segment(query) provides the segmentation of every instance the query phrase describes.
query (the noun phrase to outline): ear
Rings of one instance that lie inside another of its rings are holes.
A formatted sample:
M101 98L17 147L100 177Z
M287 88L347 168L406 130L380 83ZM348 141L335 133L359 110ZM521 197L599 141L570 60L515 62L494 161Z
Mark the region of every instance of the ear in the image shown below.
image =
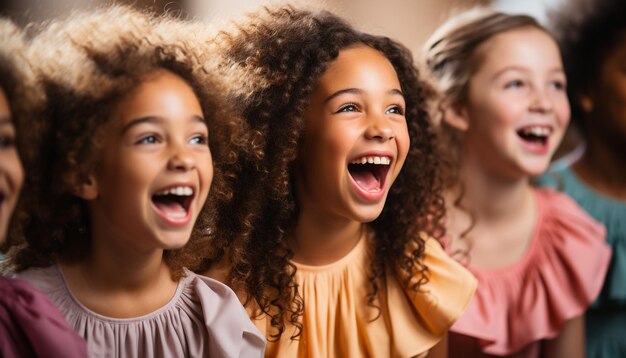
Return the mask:
M84 176L77 173L72 176L71 180L72 184L72 191L74 195L85 200L95 200L98 196L98 187L96 179L93 175L88 175Z
M591 112L593 109L594 105L593 101L590 96L586 95L582 95L580 98L579 103L583 111L587 113Z
M444 103L442 107L443 109L443 121L447 123L450 126L458 130L462 131L466 131L469 127L469 117L465 107L460 105L456 105L448 104Z

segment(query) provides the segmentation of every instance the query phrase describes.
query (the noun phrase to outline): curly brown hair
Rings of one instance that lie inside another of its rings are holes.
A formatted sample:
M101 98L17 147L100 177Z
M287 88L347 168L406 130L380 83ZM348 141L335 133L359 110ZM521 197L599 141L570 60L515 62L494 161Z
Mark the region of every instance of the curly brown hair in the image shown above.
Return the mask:
M74 177L87 177L98 165L104 132L114 105L155 71L166 69L186 80L198 98L210 133L210 148L214 162L214 176L207 203L198 217L190 242L212 241L213 212L232 197L231 183L237 175L237 157L251 155L250 139L242 121L229 106L224 95L226 89L213 68L216 57L206 44L209 36L204 25L186 22L174 18L159 17L124 6L112 6L73 14L70 18L49 23L33 40L29 55L48 97L41 124L44 128L39 139L39 154L29 175L28 188L24 193L25 203L20 209L23 214L12 234L18 243L13 252L12 265L19 271L35 266L46 266L57 260L74 262L86 259L90 254L90 233L88 207L84 201L73 194ZM165 250L164 258L175 278L180 277L183 267L194 266L201 258L198 253L191 250Z
M607 55L618 45L621 38L626 32L626 5L625 1L605 0L570 0L553 9L549 14L551 28L562 52L564 68L568 78L568 93L572 110L572 122L584 130L584 123L581 119L583 112L580 101L583 95L588 94L599 77L602 64Z
M250 15L231 30L226 30L216 39L224 54L224 68L241 67L246 74L236 90L236 101L243 107L244 115L251 127L263 134L266 140L263 162L244 164L248 177L240 176L238 185L251 187L239 208L239 226L237 230L223 231L217 226L223 246L241 239L246 249L231 256L227 283L247 293L247 303L254 301L258 306L259 314L268 314L276 331L270 338L279 339L286 327L286 322L297 328L292 339L302 333L299 319L303 313L303 302L294 279L296 268L290 260L294 255L287 241L293 231L298 215L298 202L294 189L293 177L300 144L305 134L304 114L309 104L309 99L326 69L342 50L361 44L380 51L392 64L398 76L407 105L406 116L411 142L408 156L403 168L391 189L381 215L370 224L375 234L374 258L370 268L368 302L375 306L377 294L385 284L385 275L388 270L397 270L405 285L416 291L426 280L426 268L423 263L424 240L420 232L439 238L443 231L441 220L445 210L440 192L439 168L434 131L429 112L434 91L423 79L407 49L391 39L359 32L342 19L326 11L308 11L287 6L275 9L265 8ZM206 271L220 261L220 256L210 256L197 271Z

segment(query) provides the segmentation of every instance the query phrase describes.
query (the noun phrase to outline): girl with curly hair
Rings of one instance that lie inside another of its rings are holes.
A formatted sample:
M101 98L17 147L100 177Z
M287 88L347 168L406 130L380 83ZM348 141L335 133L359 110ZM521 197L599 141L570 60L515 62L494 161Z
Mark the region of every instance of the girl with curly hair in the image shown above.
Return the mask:
M27 48L22 32L8 19L0 19L0 245L4 246L9 223L17 202L24 179L24 172L20 157L27 157L30 140L29 128L43 101L43 94L28 63L25 53ZM49 300L25 281L0 276L0 356L8 358L46 356L87 357L87 349L84 340L67 325L63 316Z
M566 80L558 47L552 36L531 17L498 13L487 9L474 9L451 18L436 31L426 44L426 62L442 93L442 147L446 149L446 197L448 205L447 236L450 252L464 262L479 280L478 292L467 311L450 330L450 356L459 357L506 356L525 357L584 357L583 313L599 293L602 278L606 272L611 251L604 242L604 229L568 197L555 191L534 188L528 179L545 171L569 121L569 107L566 92Z
M564 166L554 163L550 171L541 178L540 182L558 189L569 195L592 216L607 227L606 241L613 249L613 257L599 297L585 314L587 357L626 357L626 261L626 73L623 68L626 61L626 3L622 1L600 0L571 0L554 10L551 16L551 25L563 54L565 68L569 81L568 92L572 108L572 130L579 133L582 141L572 155L566 156L571 160Z
M251 322L235 294L226 285L185 270L198 258L179 249L188 242L193 231L193 240L210 240L212 209L229 195L229 168L247 141L242 124L225 103L222 86L209 66L211 53L206 50L197 27L174 19L159 18L124 7L111 7L75 14L69 20L52 22L33 40L31 57L48 97L41 124L39 156L33 166L32 183L25 195L26 201L14 235L26 241L17 245L12 253L12 263L19 274L49 296L77 332L87 340L89 354L95 356L147 357L218 357L261 356L266 342ZM205 206L210 186L212 197Z
M245 74L234 92L249 124L265 137L263 162L243 164L255 182L244 184L251 188L241 199L239 230L218 230L234 235L221 237L226 258L215 251L199 269L210 275L219 275L244 294L254 321L268 339L268 356L315 357L403 356L444 356L446 330L463 311L473 295L476 281L468 272L446 255L436 238L441 235L440 219L445 209L439 192L436 147L428 105L434 94L418 72L408 50L392 40L360 32L330 12L314 12L286 7L260 10L217 39L224 56L223 68L241 68ZM229 250L227 243L246 239L241 251Z

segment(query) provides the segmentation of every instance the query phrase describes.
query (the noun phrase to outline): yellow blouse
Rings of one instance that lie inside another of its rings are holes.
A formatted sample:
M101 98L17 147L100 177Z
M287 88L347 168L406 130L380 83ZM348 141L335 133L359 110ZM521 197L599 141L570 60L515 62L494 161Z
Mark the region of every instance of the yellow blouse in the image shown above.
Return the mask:
M477 282L471 273L447 255L435 239L426 240L425 263L428 268L428 283L422 286L419 293L405 291L397 277L390 272L387 276L387 287L380 290L378 304L380 311L368 306L366 297L369 287L367 274L370 261L370 239L362 239L348 255L336 262L323 266L310 266L294 263L298 267L295 279L299 285L304 302L303 329L300 337L294 341L290 338L296 327L288 327L278 341L268 342L265 356L272 357L410 357L424 355L441 339L448 329L464 311L474 294ZM266 337L275 331L271 326L269 316L262 316L254 320L257 327ZM379 312L380 316L374 319Z

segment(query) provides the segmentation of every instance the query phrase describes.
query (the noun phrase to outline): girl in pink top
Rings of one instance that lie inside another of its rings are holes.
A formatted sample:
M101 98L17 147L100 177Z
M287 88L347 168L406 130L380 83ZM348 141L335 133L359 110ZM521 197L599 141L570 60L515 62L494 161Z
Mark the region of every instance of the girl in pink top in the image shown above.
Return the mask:
M24 179L24 172L21 158L29 159L33 119L37 116L43 102L43 93L29 65L26 55L27 47L21 31L9 20L0 19L0 245L4 246L7 233L12 215L17 203ZM42 294L25 281L0 276L0 357L9 358L47 356L75 358L88 356L85 341L71 329L58 309Z
M478 9L450 19L435 32L426 45L427 64L442 90L442 146L447 154L446 198L448 203L447 234L450 252L464 262L480 281L477 294L467 311L451 329L450 356L580 357L584 356L583 313L598 294L608 265L610 250L604 242L604 228L587 215L568 197L548 189L535 189L528 178L541 174L546 169L569 121L569 107L566 92L566 82L558 46L549 33L529 16L509 15Z
M240 121L221 96L225 91L210 67L212 53L203 44L202 27L166 18L158 18L124 7L111 7L72 15L68 20L51 22L33 41L31 57L48 96L37 140L39 155L33 166L33 184L25 194L26 204L17 223L26 242L18 242L11 258L19 275L47 294L63 313L71 326L87 340L89 356L148 357L258 357L263 355L265 340L251 322L232 290L217 281L196 275L185 269L199 254L179 251L195 232L193 242L210 240L212 208L232 193L225 178L238 154L247 150L247 136ZM205 206L210 186L213 199Z

